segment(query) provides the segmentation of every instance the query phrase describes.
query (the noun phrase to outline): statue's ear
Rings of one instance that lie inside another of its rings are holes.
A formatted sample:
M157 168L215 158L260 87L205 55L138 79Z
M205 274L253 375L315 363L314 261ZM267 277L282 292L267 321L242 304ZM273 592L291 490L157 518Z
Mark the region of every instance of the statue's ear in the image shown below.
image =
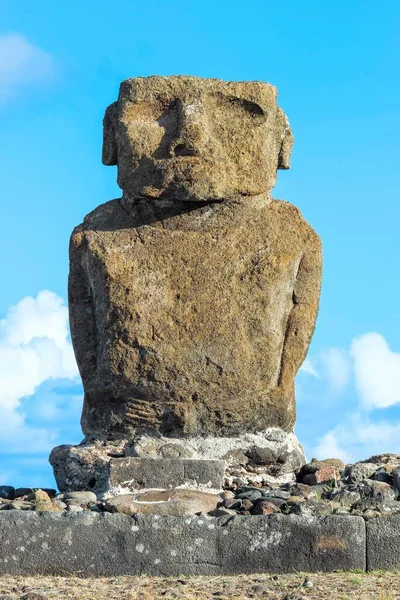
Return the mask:
M291 153L294 141L293 135L287 118L285 114L281 111L283 118L283 136L279 153L278 160L278 169L285 169L285 170L290 168L290 161Z
M117 164L118 154L117 143L116 138L117 102L115 102L106 109L103 121L103 135L102 158L103 165L111 166Z

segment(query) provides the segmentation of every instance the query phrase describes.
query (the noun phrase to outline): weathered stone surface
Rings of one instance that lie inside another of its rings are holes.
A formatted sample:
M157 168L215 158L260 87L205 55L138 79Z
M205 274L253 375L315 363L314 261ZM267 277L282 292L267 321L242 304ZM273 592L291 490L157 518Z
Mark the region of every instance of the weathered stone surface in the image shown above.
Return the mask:
M399 543L400 515L392 515L368 520L366 524L367 552L367 570L398 570L400 567L400 547Z
M293 140L288 120L277 104L277 91L274 86L261 82L227 82L215 79L172 77L129 78L121 83L118 101L107 109L104 122L103 164L118 166L118 184L130 197L167 198L185 201L220 201L228 198L241 199L261 194L275 186L277 168L288 169Z
M365 569L365 526L362 518L341 516L318 518L286 517L282 515L242 517L161 517L149 515L138 515L133 518L122 514L68 513L63 514L9 511L0 513L0 574L71 574L81 576L110 576L145 573L151 575L225 574L259 572L280 573L298 571L308 572L359 569Z
M116 449L109 446L91 444L86 446L61 445L54 448L51 453L49 459L54 471L54 475L60 492L92 490L97 494L103 493L109 489L109 466L111 458L111 447L114 451Z
M89 503L96 502L97 499L96 494L91 491L72 491L59 495L60 499L67 500L76 500L83 503Z
M370 500L374 505L384 504L389 501L394 500L396 494L394 488L388 484L383 482L371 480L364 480L353 486L348 486L348 488L359 493L363 502Z
M27 496L26 500L36 502L51 502L51 499L49 495L44 491L40 489L33 491L32 493Z
M308 473L303 477L302 482L307 485L315 485L333 480L333 481L340 480L340 471L335 467L329 465L325 465L318 469L313 473Z
M161 491L149 491L138 495L134 494L126 494L113 497L106 501L106 508L112 512L117 512L131 515L139 513L142 514L151 514L169 516L176 516L193 515L199 513L207 513L216 508L221 499L220 495L188 490L175 490L167 491L163 490Z
M104 163L118 165L118 181L124 192L123 198L99 206L73 231L70 247L69 302L73 343L85 390L82 427L86 435L103 438L130 438L142 427L171 436L210 435L226 436L278 427L290 432L295 420L294 377L305 356L313 331L318 307L321 273L321 251L319 238L293 205L271 199L269 192L275 181L277 167L287 168L292 139L285 117L276 104L276 88L259 82L235 83L184 77L132 79L122 83L119 101L110 107L105 117Z
M295 415L293 379L308 349L317 312L320 280L320 241L292 205L266 200L219 203L168 217L168 207L158 217L153 214L147 224L144 213L158 208L141 200L125 210L117 200L96 209L73 234L71 244L70 298L71 323L74 346L85 389L85 400L82 422L84 433L100 437L128 437L141 427L158 430L168 435L225 435L276 427L289 431L294 425ZM173 203L171 213L177 212L177 205Z
M345 468L344 463L339 459L332 458L323 460L312 459L312 461L303 465L296 475L297 482L301 482L307 485L314 485L331 480L338 480Z
M370 478L392 484L394 483L394 471L400 467L400 455L391 453L382 454L371 456L369 459L352 464L346 466L345 475L347 478L348 483L357 483L365 479L369 479Z
M89 444L80 446L60 446L53 449L49 460L53 466L57 484L61 492L71 492L62 496L62 498L73 497L73 493L80 490L94 502L97 495L102 497L124 492L134 492L144 489L170 489L181 486L197 490L206 489L218 491L222 488L224 482L225 468L225 461L208 459L152 458L143 457L137 458L127 457L113 458L110 450L113 446ZM83 492L88 489L93 491Z
M345 475L349 483L357 483L369 478L373 476L377 469L377 465L373 463L367 462L359 462L351 465L347 465L345 471Z
M33 511L38 512L63 512L63 508L56 503L51 501L39 501L35 503L33 507Z
M271 428L257 433L247 433L240 435L227 437L201 436L192 436L188 438L174 438L157 435L149 435L145 433L137 434L134 439L125 446L125 456L152 457L165 457L168 452L182 457L204 460L225 460L228 469L241 464L261 465L266 467L266 473L270 467L276 476L297 471L306 461L304 452L295 435L291 432L287 433L277 428Z
M400 467L396 467L392 472L393 480L393 485L397 494L399 494L400 492Z
M110 459L110 488L112 489L120 487L134 491L144 489L170 489L181 486L193 488L207 488L217 490L222 488L224 481L225 465L224 461L187 459L127 458L123 459Z
M233 480L233 473L239 465L237 455L243 456L251 469L248 474L245 467L242 476L245 482L257 478L261 481L277 481L280 476L284 482L293 480L294 474L305 462L304 452L294 434L272 428L256 434L248 433L241 436L223 437L212 437L168 438L164 436L137 435L133 441L103 442L94 442L73 446L64 445L54 448L50 456L56 480L60 491L85 490L90 489L98 495L103 495L116 486L121 486L132 492L143 487L163 487L168 488L185 485L193 489L201 489L205 486L217 489L222 488L223 467L222 458L226 468L225 473L227 482ZM140 470L130 475L123 465L136 463L123 462L130 457L149 459L162 459L166 467L158 466L157 475ZM134 487L130 483L137 475L149 484ZM176 472L171 474L169 482L166 474L167 464L176 466ZM182 471L184 465L193 464L192 474L187 471L185 475ZM181 460L188 456L193 463L165 462ZM166 458L167 454L178 458Z

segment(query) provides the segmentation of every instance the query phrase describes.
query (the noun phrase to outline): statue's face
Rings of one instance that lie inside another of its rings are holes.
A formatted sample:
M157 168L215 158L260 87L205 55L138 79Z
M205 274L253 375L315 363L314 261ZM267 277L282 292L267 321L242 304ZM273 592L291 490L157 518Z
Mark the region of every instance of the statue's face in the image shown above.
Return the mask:
M122 83L118 102L110 106L106 113L104 126L103 163L118 165L118 184L131 197L173 198L185 201L220 200L267 193L275 183L277 168L288 168L292 139L286 116L276 105L276 89L268 84L257 82L225 82L218 80L176 76L128 79Z

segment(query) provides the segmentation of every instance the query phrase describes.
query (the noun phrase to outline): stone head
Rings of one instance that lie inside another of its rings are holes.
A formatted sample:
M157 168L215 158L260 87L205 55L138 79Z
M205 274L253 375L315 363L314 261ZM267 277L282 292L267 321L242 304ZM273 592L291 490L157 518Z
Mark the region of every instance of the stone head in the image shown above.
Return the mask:
M171 198L182 201L202 201L234 199L268 193L275 184L277 169L289 169L293 139L287 118L276 102L277 92L274 86L261 82L229 82L185 76L134 78L122 81L118 100L107 108L104 119L103 164L118 166L118 184L129 198Z

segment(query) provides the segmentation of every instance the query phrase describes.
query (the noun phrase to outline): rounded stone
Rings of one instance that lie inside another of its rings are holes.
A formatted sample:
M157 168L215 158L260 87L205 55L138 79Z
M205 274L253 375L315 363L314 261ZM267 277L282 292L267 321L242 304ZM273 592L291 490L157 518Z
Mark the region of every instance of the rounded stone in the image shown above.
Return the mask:
M105 503L106 510L113 512L118 512L131 515L136 513L177 516L192 515L199 513L207 513L217 507L221 500L219 495L203 492L180 489L173 490L150 491L139 494L129 494L121 495L108 499Z
M376 463L364 462L358 462L351 465L346 466L344 474L348 483L357 483L369 478L373 476L376 471L377 471L378 467Z
M73 512L76 513L81 512L84 510L81 506L73 504L69 504L67 508L68 513L69 512Z
M72 492L66 492L62 495L64 500L74 500L81 503L97 502L97 497L95 493L90 491L74 491Z
M255 488L251 488L251 489L244 490L240 492L235 496L238 498L244 500L248 500L253 501L258 499L262 497L263 495L261 491L259 489Z
M5 485L1 485L3 486L0 486L0 498L2 498L10 500L14 500L16 496L16 491L14 487Z

